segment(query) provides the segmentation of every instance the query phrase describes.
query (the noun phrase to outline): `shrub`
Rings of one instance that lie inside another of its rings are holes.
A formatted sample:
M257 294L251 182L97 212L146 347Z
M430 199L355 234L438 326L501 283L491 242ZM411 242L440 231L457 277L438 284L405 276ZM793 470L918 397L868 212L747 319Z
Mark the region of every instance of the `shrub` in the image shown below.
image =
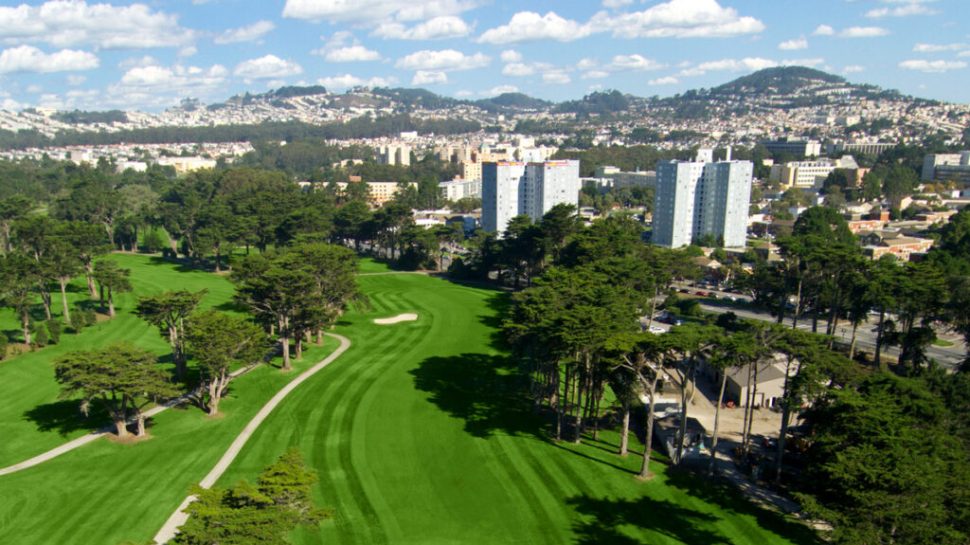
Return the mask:
M45 325L43 322L36 324L34 333L33 334L33 343L35 347L40 348L44 347L48 345L50 340L48 332Z
M58 344L59 342L63 327L60 321L56 320L52 320L47 322L46 328L49 335L50 340L51 344Z
M165 242L160 232L156 229L150 229L145 235L143 241L143 247L146 252L151 253L157 253L165 248Z
M9 342L7 336L4 334L0 333L0 361L6 358L7 351L7 347Z

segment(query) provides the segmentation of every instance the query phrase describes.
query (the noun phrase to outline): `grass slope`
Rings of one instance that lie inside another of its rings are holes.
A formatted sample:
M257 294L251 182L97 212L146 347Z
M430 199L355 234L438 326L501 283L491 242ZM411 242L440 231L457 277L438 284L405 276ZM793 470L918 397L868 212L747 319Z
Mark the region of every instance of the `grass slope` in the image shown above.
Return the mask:
M316 529L299 531L295 543L674 543L815 543L808 530L753 508L731 491L713 487L697 479L661 469L651 483L636 482L637 456L623 460L611 453L618 439L615 433L577 446L547 442L522 395L514 369L496 346L495 328L502 301L497 294L422 276L397 274L361 277L361 285L373 304L365 313L350 313L337 329L355 343L342 357L294 391L261 427L221 482L250 479L289 446L299 446L322 477L315 493L322 504L333 508L336 516ZM274 368L262 367L240 379L223 405L225 417L210 421L196 409L169 411L157 417L150 440L128 446L102 440L35 468L0 479L0 543L113 545L123 540L145 541L151 537L194 484L208 471L258 407L296 374L284 375ZM420 315L419 321L379 327L371 320L413 311ZM321 359L336 343L310 351L299 369ZM184 285L182 274L174 272L164 285ZM161 265L146 263L140 274L154 275ZM365 272L383 272L385 267L367 262Z
M319 361L336 347L336 342L328 339L323 347L309 346L302 361L294 363L296 371L284 374L274 367L264 365L235 380L220 407L222 414L213 420L196 408L173 409L159 414L150 424L151 439L133 444L120 444L105 438L36 467L0 478L0 543L37 544L116 544L129 538L141 542L148 541L195 484L212 468L234 438L264 403L302 370ZM112 257L131 270L136 294L122 297L119 318L87 330L78 336L64 336L63 345L43 349L0 364L0 392L6 396L17 394L18 407L2 406L4 420L0 420L5 455L15 462L53 447L90 427L74 418L77 403L56 403L54 429L40 432L37 421L24 420L21 413L34 402L46 406L57 394L49 361L57 354L68 350L93 347L125 339L167 354L168 347L155 330L130 313L137 295L172 289L210 289L202 305L227 307L233 288L224 278L204 272L180 271L177 266L141 256L120 255ZM57 429L71 429L62 435Z
M513 368L496 347L495 328L501 300L497 294L418 275L363 276L360 280L374 307L365 314L352 314L338 330L355 343L341 359L293 394L263 425L224 477L222 484L252 478L288 446L298 446L319 473L318 500L335 511L334 519L311 531L301 531L294 541L301 544L336 543L568 543L815 543L813 536L802 527L752 507L733 492L655 465L660 475L647 484L633 478L640 462L635 455L625 460L613 454L619 436L606 433L601 441L575 445L548 442L523 396ZM404 312L418 312L419 321L388 326L373 325L372 319Z
M127 341L162 355L170 354L169 346L156 329L132 313L138 297L175 289L198 290L207 289L208 293L201 303L201 307L227 306L235 290L226 278L203 272L186 270L177 265L144 255L115 254L109 257L130 270L133 292L116 295L117 318L84 329L79 335L67 333L62 335L60 344L29 352L0 363L0 417L0 467L24 460L89 431L94 423L76 419L77 406L75 402L58 400L59 388L54 379L52 361L66 352L102 347L116 342ZM21 340L18 322L11 309L3 309L0 313L0 326L12 339ZM91 304L83 279L77 279L68 293L72 308L76 304ZM60 294L55 293L53 308L56 319L61 315ZM35 319L43 320L43 308L38 303L33 312Z

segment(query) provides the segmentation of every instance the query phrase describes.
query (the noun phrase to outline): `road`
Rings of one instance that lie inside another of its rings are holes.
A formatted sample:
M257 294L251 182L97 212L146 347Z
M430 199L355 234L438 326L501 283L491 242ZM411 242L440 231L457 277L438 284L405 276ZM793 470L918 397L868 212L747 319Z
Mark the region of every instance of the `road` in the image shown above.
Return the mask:
M766 311L753 309L740 305L751 301L750 297L703 288L680 286L684 287L694 294L697 290L716 294L719 298L716 302L705 299L699 299L703 311L721 314L730 311L743 318L765 321L776 321L776 318ZM927 356L941 365L951 369L959 366L966 359L967 349L961 338L955 337L946 339L953 342L953 346L945 347L931 345L927 350ZM864 323L859 326L856 339L857 350L861 350L871 353L875 353L876 341L876 334L873 330L876 324L872 323ZM851 326L840 326L835 336L846 343L851 342ZM805 317L798 325L798 329L811 331L811 321ZM896 358L900 351L894 347L883 347L883 353ZM790 326L792 317L788 316L784 322ZM727 297L734 297L738 301L730 301ZM824 323L819 324L824 332Z

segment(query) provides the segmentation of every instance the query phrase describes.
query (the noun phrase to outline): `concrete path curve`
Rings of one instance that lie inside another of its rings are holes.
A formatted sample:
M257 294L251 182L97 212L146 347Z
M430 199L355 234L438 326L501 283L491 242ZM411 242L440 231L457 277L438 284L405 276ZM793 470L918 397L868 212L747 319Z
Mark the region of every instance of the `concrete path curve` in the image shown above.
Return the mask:
M339 347L327 357L302 373L298 377L291 381L273 396L250 421L240 433L210 472L203 478L199 484L203 489L210 489L224 473L235 459L246 443L263 422L285 397L303 382L328 365L337 358L351 346L350 340L345 337L336 334L326 333L327 336L337 339L340 343ZM154 543L163 544L174 538L178 528L184 524L188 518L185 509L196 500L195 496L189 495L177 508L154 537Z
M115 430L113 426L106 427L93 431L88 434L68 442L24 461L0 469L0 476L11 474L33 467L90 443L104 436L113 434ZM191 402L195 393L189 393L149 409L143 413L146 419L150 418L170 408ZM254 369L257 365L251 365L238 370L230 374L230 381ZM131 424L135 422L134 417L127 422Z

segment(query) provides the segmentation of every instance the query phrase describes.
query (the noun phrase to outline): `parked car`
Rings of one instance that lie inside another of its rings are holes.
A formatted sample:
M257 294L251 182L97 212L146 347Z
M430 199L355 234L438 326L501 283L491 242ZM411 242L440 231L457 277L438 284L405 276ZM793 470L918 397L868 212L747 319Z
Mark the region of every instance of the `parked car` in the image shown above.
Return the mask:
M673 314L667 311L663 311L656 319L656 321L667 324L676 326L678 325L682 325L683 321Z
M649 328L649 332L653 334L662 334L666 333L666 330L660 327L655 325L651 325Z
M703 291L697 291L696 290L695 295L702 297L707 297L709 294L707 292Z

